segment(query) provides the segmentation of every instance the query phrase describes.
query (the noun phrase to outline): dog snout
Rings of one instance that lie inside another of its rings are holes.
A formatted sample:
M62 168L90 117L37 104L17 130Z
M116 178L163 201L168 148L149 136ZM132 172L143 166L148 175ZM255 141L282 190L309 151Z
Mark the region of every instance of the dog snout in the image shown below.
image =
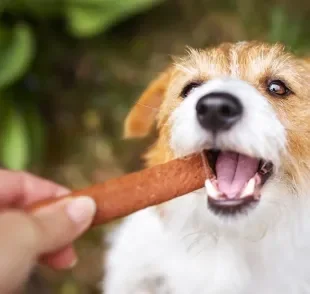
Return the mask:
M237 97L225 92L213 92L203 96L199 99L196 105L197 118L201 126L205 129L214 133L228 130L238 122L242 118L243 109L241 104Z

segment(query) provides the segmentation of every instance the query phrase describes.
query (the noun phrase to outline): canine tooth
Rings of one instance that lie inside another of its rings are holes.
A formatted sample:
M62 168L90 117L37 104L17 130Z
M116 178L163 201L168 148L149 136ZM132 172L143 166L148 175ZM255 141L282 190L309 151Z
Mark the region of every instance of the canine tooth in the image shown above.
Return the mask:
M205 185L206 191L208 195L209 196L216 199L217 197L218 199L221 194L220 191L219 192L215 186L214 186L210 180L211 179L207 179L205 182Z
M246 186L242 192L241 196L239 197L243 198L246 197L250 195L253 195L255 191L255 187L256 181L254 176L253 178L251 178Z
M256 187L260 186L261 182L261 178L257 172L254 177L255 181L255 183Z
M270 162L264 162L260 170L261 173L265 174L269 172L270 170L271 172L272 167L272 163Z

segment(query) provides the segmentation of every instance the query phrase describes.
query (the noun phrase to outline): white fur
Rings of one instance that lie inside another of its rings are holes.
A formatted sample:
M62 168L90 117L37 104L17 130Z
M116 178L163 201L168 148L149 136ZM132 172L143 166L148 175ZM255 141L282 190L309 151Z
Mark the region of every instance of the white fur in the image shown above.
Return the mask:
M256 222L249 221L248 225L228 226L215 222L209 214L203 202L205 198L203 193L187 195L170 203L174 207L175 217L186 220L187 224L173 231L170 226L165 227L151 208L137 213L126 220L115 238L115 244L109 253L107 263L107 274L104 286L106 294L164 293L181 294L193 293L198 294L228 293L251 294L271 293L295 294L310 293L310 240L309 203L303 203L302 196L299 201L287 193L286 186L276 192L279 196L271 202L266 199L266 220L262 213ZM144 283L149 279L156 279L162 276L165 280L165 288L171 292L162 291L155 287L143 288ZM197 224L197 218L191 212L189 206L182 201L197 203L197 214L205 215L205 224Z
M273 109L264 96L252 86L245 82L237 79L227 78L210 80L200 87L195 89L173 113L171 119L172 128L171 135L171 146L177 156L183 156L190 153L210 147L218 147L221 149L231 149L251 156L255 156L270 160L279 165L281 152L284 151L286 141L284 128L278 119ZM197 120L195 106L200 98L204 95L215 91L223 91L238 97L244 108L244 114L238 124L228 132L224 132L217 136L215 143L212 139L212 134L207 132L201 128Z
M286 142L285 130L267 100L253 87L242 81L234 79L219 79L208 82L192 92L173 114L170 121L172 125L171 146L178 156L185 155L214 145L222 149L230 149L273 161L277 166L277 171L273 178L262 188L262 196L258 206L249 211L247 215L241 215L232 219L225 219L212 213L208 208L204 189L189 194L166 203L164 207L165 217L163 222L152 208L141 211L127 218L112 238L112 247L107 256L106 265L107 274L104 283L104 294L251 294L303 294L310 293L310 198L305 196L310 187L293 187L286 177L281 167L282 154L285 150ZM199 126L195 114L195 105L201 96L216 90L227 91L240 99L245 111L242 120L231 130L219 136L216 142L212 142L212 137Z

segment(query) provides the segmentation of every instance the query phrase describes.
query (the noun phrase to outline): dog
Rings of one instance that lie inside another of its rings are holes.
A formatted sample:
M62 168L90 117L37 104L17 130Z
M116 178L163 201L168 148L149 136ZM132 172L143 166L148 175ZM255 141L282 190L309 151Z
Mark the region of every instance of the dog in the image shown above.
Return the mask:
M197 152L203 152L214 174L212 178L207 180L203 188L158 206L140 211L126 218L110 237L111 246L106 256L104 294L294 294L310 293L310 64L308 59L296 56L281 44L271 44L255 41L227 43L201 50L189 49L183 57L177 59L150 84L128 115L125 122L125 137L130 138L147 137L156 122L158 134L156 142L146 151L145 162L148 167Z

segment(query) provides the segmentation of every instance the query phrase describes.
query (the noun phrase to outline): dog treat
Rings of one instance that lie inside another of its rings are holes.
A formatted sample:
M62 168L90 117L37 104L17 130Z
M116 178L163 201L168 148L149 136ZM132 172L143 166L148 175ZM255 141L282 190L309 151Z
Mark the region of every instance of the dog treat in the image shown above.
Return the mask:
M97 205L97 211L92 226L99 225L120 218L147 207L157 205L182 195L204 187L205 180L210 176L210 171L204 160L203 154L195 154L190 156L179 159L172 160L172 161L113 179L108 180L104 183L95 185L78 191L74 191L69 195L57 198L52 198L36 203L28 208L27 211L33 211L39 208L53 203L65 197L88 196L92 197L95 201Z

